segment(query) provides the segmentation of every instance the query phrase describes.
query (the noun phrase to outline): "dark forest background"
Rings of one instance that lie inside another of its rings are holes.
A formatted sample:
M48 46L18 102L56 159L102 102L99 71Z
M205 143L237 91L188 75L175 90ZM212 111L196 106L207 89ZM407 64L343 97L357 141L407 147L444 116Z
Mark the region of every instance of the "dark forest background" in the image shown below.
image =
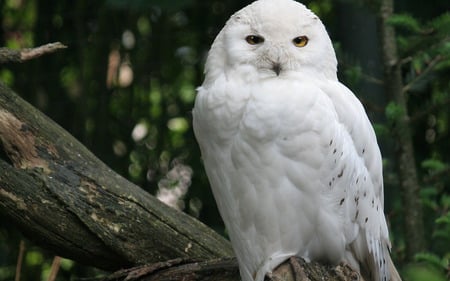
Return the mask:
M230 15L251 2L234 0L216 1L186 0L100 0L96 1L0 0L0 45L11 48L27 48L58 41L68 46L65 50L21 64L0 65L0 80L71 133L114 170L167 203L194 216L226 237L226 232L217 211L202 164L200 154L192 130L191 114L196 88L202 82L205 57L211 43ZM385 91L378 1L332 0L302 1L322 18L335 45L339 61L339 78L361 99L376 130L384 159L385 193L385 210L389 223L393 245L392 255L405 280L448 280L450 252L450 21L449 0L395 0L395 15L388 23L396 28L396 39L408 112L400 108ZM396 117L408 114L414 150L416 173L420 187L419 198L423 215L418 241L410 241L411 234L405 230L405 215L409 210L404 208L396 155L400 144L392 133ZM0 280L13 280L21 241L26 245L21 280L47 280L54 255L26 239L0 213ZM78 280L85 277L100 276L105 273L63 258L57 280ZM416 242L421 246L411 252L407 247Z

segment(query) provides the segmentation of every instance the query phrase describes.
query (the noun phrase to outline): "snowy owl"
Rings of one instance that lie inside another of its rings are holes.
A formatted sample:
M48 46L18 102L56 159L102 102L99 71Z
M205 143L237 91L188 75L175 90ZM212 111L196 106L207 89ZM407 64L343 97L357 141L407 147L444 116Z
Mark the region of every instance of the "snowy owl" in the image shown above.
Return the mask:
M401 280L389 255L390 245L387 226L383 210L383 185L381 156L374 131L361 104L351 91L338 81L336 56L330 39L320 19L303 5L292 0L259 0L232 15L213 43L205 67L205 79L198 91L193 112L194 131L200 147L206 170L219 210L228 231L239 265L242 281L260 281L278 265L292 256L303 257L306 261L317 260L335 264L342 262L350 265L370 281Z

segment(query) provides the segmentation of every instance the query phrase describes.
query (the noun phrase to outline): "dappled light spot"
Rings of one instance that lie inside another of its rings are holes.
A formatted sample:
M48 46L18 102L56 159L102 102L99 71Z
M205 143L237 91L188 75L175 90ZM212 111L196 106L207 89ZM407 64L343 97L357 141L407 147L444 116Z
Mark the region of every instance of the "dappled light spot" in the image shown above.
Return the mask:
M179 210L183 210L185 208L185 204L183 199L185 194L186 194L191 183L192 176L193 172L190 166L179 163L175 163L173 167L158 183L158 191L156 197L161 201L169 206Z
M136 124L132 132L132 137L135 142L139 142L140 141L146 137L148 133L148 129L146 124L142 123L137 123L139 124Z

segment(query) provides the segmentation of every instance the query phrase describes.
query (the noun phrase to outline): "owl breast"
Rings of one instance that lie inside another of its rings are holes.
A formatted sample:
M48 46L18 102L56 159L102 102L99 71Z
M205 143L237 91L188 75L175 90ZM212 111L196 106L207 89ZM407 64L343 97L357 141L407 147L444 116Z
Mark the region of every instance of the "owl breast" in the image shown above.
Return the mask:
M267 272L290 256L297 255L306 259L323 260L338 264L343 258L348 244L355 239L359 228L348 218L348 212L353 212L348 192L351 187L346 183L352 182L354 177L368 172L360 169L362 161L355 152L350 136L339 122L333 104L328 96L311 83L299 80L266 79L257 84L229 83L224 79L223 83L216 83L208 88L200 88L194 111L194 129L200 145L206 169L218 207L227 227L243 276L247 276L249 280L261 280Z

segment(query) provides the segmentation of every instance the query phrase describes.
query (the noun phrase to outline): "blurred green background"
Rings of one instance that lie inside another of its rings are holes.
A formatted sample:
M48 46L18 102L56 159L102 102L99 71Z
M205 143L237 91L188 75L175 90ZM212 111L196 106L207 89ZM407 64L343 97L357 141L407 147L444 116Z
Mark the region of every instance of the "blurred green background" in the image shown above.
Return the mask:
M94 1L0 0L0 41L2 46L13 48L28 48L60 40L69 48L22 64L0 65L0 80L71 133L114 170L167 203L196 217L220 233L227 235L218 213L202 165L199 150L192 131L191 113L196 89L202 82L205 57L211 43L230 15L252 1L150 0L100 0ZM391 133L391 119L399 112L384 92L382 63L377 10L378 1L346 0L302 1L322 18L335 45L339 61L339 77L362 101L375 127L383 155L385 182L385 211L390 225L394 259L405 280L448 280L450 249L450 138L449 134L450 106L450 5L448 0L395 0L396 15L390 23L396 27L399 54L403 61L402 71L404 84L409 86L406 92L413 136L417 172L421 187L420 197L424 213L424 248L414 256L405 255L407 239L404 231L403 210L400 194L395 154L397 144ZM40 248L22 236L0 212L0 280L14 280L20 242L25 241L21 280L47 280L54 254ZM102 272L63 258L57 280L77 280L81 278L101 276Z

